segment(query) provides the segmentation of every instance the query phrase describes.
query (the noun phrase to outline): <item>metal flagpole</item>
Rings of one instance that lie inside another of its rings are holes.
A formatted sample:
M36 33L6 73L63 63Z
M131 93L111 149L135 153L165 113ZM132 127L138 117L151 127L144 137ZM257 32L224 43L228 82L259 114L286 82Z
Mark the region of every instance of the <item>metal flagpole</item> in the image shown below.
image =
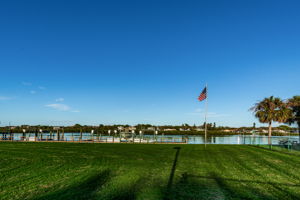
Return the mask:
M205 107L205 147L206 149L207 139L207 110L208 104L207 100L208 96L207 83L205 89L206 87L206 92Z

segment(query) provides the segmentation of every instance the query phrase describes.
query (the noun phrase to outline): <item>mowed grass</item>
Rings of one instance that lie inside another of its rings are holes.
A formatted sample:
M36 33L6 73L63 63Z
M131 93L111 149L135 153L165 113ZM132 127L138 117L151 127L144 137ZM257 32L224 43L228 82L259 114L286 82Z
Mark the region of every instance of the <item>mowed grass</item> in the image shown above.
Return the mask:
M62 143L17 143L1 142L0 147L0 199L35 199L39 200L46 199L123 199L151 199L155 200L164 199L180 199L184 200L191 199L300 199L300 156L249 146L227 145L208 145L206 149L201 145L170 145L148 144L96 144Z

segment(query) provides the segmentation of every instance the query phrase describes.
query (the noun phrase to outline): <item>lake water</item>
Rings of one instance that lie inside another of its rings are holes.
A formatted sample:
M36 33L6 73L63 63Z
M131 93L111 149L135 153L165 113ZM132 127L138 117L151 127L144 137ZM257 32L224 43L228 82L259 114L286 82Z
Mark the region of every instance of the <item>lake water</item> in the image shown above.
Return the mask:
M171 135L164 135L166 136L158 135L157 136L151 135L144 135L140 137L139 135L133 137L126 135L128 137L122 136L120 141L119 135L114 136L100 136L92 135L89 133L82 133L82 135L79 133L60 133L59 135L61 141L80 141L91 142L95 141L106 142L124 142L147 143L177 143L200 144L204 144L204 136L193 136ZM229 135L227 136L208 136L207 141L208 144L260 144L258 145L268 144L268 136L248 135ZM29 141L34 141L38 140L43 141L47 140L50 141L57 141L58 134L54 133L52 134L48 133L38 134L38 137L35 137L35 133L26 133L25 136L21 133L14 133L11 138L9 134L0 134L0 140ZM299 136L272 136L271 141L274 145L278 144L283 141L299 142Z

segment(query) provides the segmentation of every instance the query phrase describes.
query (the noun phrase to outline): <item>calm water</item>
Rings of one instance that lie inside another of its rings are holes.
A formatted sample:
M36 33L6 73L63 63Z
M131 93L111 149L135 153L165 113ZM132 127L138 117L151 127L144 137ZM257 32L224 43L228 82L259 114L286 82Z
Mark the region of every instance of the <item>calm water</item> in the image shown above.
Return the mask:
M204 136L186 136L176 135L168 136L156 135L158 136L150 135L146 135L140 136L138 135L134 137L129 136L125 137L121 136L121 142L133 142L140 143L138 142L146 143L150 143L157 142L155 143L166 142L184 142L190 144L204 144ZM229 136L213 136L207 138L207 143L212 144L268 144L268 136L242 135L231 135ZM94 136L89 133L83 133L82 135L79 133L60 133L60 140L69 141L87 141L116 142L120 142L120 138L119 135L114 137L112 136ZM16 141L21 140L31 141L35 141L35 133L26 133L24 138L23 133L14 133L12 138L10 138L10 134L0 134L0 139L11 139ZM272 136L271 140L274 145L278 144L283 141L299 142L299 136ZM42 137L39 133L37 140L57 140L57 134L55 133L51 134L47 133L43 133Z

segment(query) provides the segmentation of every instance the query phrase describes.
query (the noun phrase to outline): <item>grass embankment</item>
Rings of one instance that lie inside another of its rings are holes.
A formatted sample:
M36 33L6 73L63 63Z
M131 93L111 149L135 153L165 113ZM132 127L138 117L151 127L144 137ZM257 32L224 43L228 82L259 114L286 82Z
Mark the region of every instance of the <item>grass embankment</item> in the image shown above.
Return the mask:
M130 144L83 144L61 143L14 143L2 142L0 146L0 199L36 199L40 200L45 199L150 199L158 200L163 199L291 199L300 199L300 158L297 156L249 146L219 145L208 145L205 151L203 145L174 145Z

